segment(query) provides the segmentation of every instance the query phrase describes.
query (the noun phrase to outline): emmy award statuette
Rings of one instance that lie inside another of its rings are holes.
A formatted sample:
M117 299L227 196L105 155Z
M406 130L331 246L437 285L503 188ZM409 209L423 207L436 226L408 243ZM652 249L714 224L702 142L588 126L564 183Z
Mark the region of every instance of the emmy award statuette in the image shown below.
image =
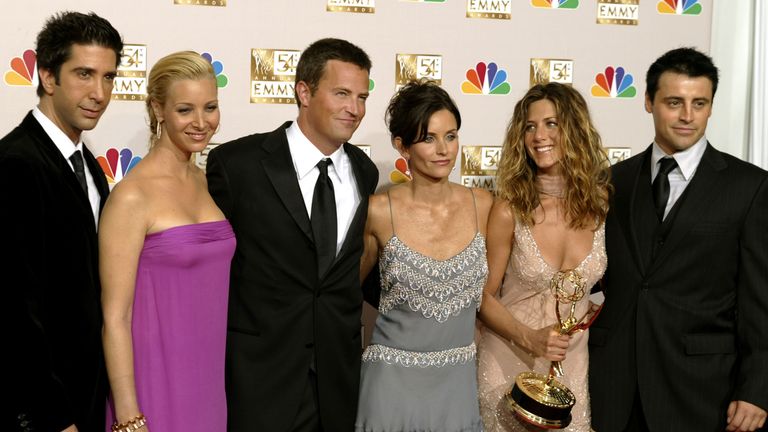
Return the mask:
M515 383L505 396L507 407L522 420L542 428L550 429L567 427L571 420L571 410L577 400L571 390L555 378L563 376L562 364L558 361L551 363L549 374L545 375L531 371L520 373L516 378ZM601 306L594 306L581 318L576 318L576 305L586 294L586 280L575 270L565 270L556 272L551 281L550 285L555 297L555 309L558 322L555 329L563 335L570 335L588 328L601 309ZM570 305L568 317L563 319L560 309L560 305Z

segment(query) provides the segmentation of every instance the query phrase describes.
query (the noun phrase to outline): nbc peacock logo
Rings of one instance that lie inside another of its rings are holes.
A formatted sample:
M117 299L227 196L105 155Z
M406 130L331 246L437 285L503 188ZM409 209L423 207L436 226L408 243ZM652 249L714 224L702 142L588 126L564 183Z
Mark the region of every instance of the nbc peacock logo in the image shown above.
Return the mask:
M531 6L539 8L567 9L576 9L579 5L579 0L531 0Z
M407 161L402 157L398 157L394 163L394 169L390 173L390 179L391 183L396 184L404 183L412 180L410 172Z
M594 84L591 89L592 96L602 98L634 98L638 92L633 84L633 76L625 71L624 67L618 67L608 66L603 73L597 74Z
M213 60L213 57L209 52L205 52L200 55L212 64L216 78L217 86L219 88L223 88L227 86L228 82L228 77L223 73L224 67L222 63L217 60Z
M510 93L510 85L507 81L507 73L505 70L498 68L497 64L493 62L487 64L484 62L479 62L475 67L467 70L466 75L467 80L462 83L461 90L463 94L505 95Z
M657 11L661 14L692 15L699 15L702 11L702 7L698 0L660 0L657 4Z
M13 57L10 62L10 70L6 71L4 75L4 82L10 86L30 86L37 87L38 83L38 77L36 65L36 53L33 49L28 49L19 57Z
M124 148L118 152L116 148L111 148L106 151L105 156L101 156L97 157L97 161L105 174L110 185L113 185L120 181L142 158L138 156L134 156L132 150L128 148Z

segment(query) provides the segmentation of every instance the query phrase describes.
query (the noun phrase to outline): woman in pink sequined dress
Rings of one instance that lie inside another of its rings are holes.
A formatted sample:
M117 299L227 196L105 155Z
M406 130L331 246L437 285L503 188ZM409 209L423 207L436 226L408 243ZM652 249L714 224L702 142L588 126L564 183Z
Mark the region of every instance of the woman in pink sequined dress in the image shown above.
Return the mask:
M544 374L548 373L551 361L562 361L565 375L559 380L573 391L577 399L567 431L590 431L590 418L587 381L588 350L587 346L588 330L569 337L560 335L552 327L557 323L554 295L550 288L550 280L560 270L576 270L585 280L587 293L576 305L576 316L582 317L590 307L588 290L601 278L606 266L603 225L608 207L609 192L609 163L597 132L592 124L584 98L572 87L551 83L532 87L517 104L507 130L498 174L497 195L489 220L487 240L489 275L484 291L480 315L483 324L478 351L478 372L480 407L486 432L538 430L507 411L503 396L521 372L532 370Z

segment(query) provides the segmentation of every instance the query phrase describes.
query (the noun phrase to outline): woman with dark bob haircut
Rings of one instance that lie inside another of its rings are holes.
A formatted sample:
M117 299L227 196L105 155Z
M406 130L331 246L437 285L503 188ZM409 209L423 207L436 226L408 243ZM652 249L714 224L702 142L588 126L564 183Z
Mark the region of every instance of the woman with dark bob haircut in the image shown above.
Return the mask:
M587 379L587 331L566 337L554 329L558 321L552 284L562 278L572 277L562 290L569 295L577 288L582 296L574 302L576 319L590 312L589 290L601 277L606 267L604 228L610 191L609 178L609 162L590 118L586 101L574 88L556 83L533 86L516 105L508 126L498 173L496 201L489 217L488 253L489 277L484 291L480 318L485 325L479 347L479 386L481 410L486 431L507 431L530 430L526 423L512 417L506 407L503 395L514 383L518 373L532 370L544 374L548 373L551 361L562 361L564 376L558 379L575 393L576 403L571 412L573 419L567 431L591 431ZM569 304L560 308L563 320L569 316Z
M371 197L364 238L365 248L361 265L361 277L366 277L378 259L381 282L379 313L371 342L363 355L361 388L356 431L482 431L477 395L474 332L476 311L479 307L487 272L485 241L486 220L492 204L492 197L487 191L467 188L448 181L459 151L458 132L461 120L457 107L448 94L433 81L414 81L401 88L390 101L386 117L393 145L408 162L412 180Z

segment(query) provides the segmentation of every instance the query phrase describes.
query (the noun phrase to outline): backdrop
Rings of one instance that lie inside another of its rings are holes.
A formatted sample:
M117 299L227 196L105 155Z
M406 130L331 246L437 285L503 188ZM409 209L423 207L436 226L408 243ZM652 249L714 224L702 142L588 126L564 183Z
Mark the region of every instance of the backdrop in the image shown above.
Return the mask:
M95 130L85 134L85 142L101 160L104 171L115 182L146 152L148 133L143 97L148 72L156 60L173 51L191 49L208 55L218 72L222 127L214 141L220 143L251 133L270 130L296 115L292 84L295 65L301 50L316 39L332 36L347 39L367 50L372 59L371 90L366 117L351 142L364 146L381 171L380 186L407 179L404 165L396 168L397 153L392 149L383 119L386 106L398 83L409 78L425 76L435 79L454 97L464 118L460 134L463 157L451 177L455 182L490 187L506 125L515 103L535 81L553 80L570 83L586 96L596 124L614 160L639 152L653 140L652 117L643 110L644 73L651 62L668 49L690 45L707 52L710 46L712 0L423 0L419 1L373 0L30 0L3 4L0 25L4 41L0 48L3 82L0 86L0 134L8 133L37 102L34 48L36 35L47 17L59 10L93 11L111 21L127 43L112 103ZM204 164L204 154L197 161Z

